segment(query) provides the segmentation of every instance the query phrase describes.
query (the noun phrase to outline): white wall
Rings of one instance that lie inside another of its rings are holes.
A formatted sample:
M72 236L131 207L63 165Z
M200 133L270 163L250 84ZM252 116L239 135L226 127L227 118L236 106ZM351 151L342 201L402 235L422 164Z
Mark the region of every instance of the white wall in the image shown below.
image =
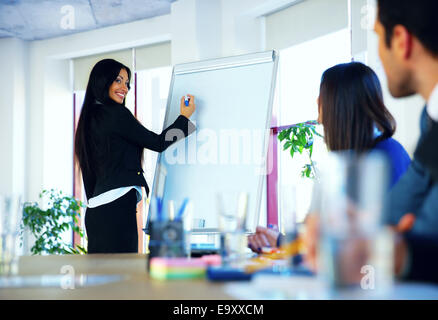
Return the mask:
M2 75L0 78L0 84L5 93L11 93L9 94L5 94L0 101L0 148L2 156L0 158L0 189L1 193L11 192L12 188L12 169L11 171L13 161L12 157L13 135L13 124L14 84L13 78L14 80L15 67L13 63L7 63L2 70ZM11 42L16 40L4 39L0 39L0 61L9 61L12 55L11 46Z
M267 16L266 19L266 42L267 48L282 49L290 47L348 27L348 0L305 0L290 7Z
M0 39L0 65L2 72L0 76L0 85L3 93L0 100L0 195L14 195L25 199L25 186L26 168L25 164L26 144L25 130L26 126L26 114L25 110L27 101L27 93L28 83L27 79L28 57L28 43L17 39Z
M28 45L26 42L16 39L0 39L0 62L2 73L0 77L0 85L3 93L0 102L0 148L1 152L0 161L0 194L15 194L24 196L25 189L25 141L25 109L27 97L27 51Z
M235 55L261 51L265 50L265 19L263 15L271 10L275 10L278 6L279 1L251 0L222 0L222 55L225 56ZM290 3L295 1L286 1ZM286 2L282 1L283 5Z
M44 114L43 123L45 124L43 130L44 141L43 150L43 184L44 188L55 188L72 195L73 177L73 151L72 147L73 135L73 104L72 87L70 75L70 60L65 60L47 59L44 71Z
M174 64L214 58L260 51L264 50L264 37L263 28L264 19L261 14L276 6L277 1L251 0L212 0L208 1L202 0L180 0L172 3L171 12L172 62ZM257 14L250 14L263 3L265 7ZM267 6L266 2L271 2L272 6Z

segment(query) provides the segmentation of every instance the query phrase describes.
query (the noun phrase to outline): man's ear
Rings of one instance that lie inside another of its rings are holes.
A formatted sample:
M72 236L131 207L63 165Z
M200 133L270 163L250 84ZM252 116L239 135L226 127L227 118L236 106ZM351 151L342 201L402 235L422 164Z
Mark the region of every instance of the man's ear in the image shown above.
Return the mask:
M403 60L407 60L411 57L412 53L413 45L413 36L404 26L400 25L396 25L393 30L392 43L397 55Z

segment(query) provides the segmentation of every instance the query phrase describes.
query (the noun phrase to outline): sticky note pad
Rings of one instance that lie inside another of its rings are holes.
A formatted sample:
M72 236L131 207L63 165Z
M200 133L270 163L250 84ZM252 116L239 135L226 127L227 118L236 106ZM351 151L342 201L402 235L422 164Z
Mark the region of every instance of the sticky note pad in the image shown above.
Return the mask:
M201 278L205 277L207 263L199 259L177 258L171 258L153 257L150 262L150 274L151 278L159 280L174 279L186 279Z

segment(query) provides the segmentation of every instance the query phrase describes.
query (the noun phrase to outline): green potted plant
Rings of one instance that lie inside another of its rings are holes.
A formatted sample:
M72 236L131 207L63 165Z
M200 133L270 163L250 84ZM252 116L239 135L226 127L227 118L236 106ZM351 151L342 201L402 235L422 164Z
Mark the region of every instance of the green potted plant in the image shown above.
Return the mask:
M78 234L81 238L85 236L82 231L78 226L78 222L80 217L80 209L84 206L81 201L76 200L74 197L63 195L61 191L52 190L43 190L39 197L43 200L47 200L47 209L43 209L36 203L25 203L23 208L22 229L21 235L27 228L35 238L35 243L31 249L32 254L86 254L86 249L79 245L75 246L62 241L61 234L66 231L72 230Z
M305 164L301 172L301 176L306 177L311 179L315 178L315 168L314 163L312 159L314 140L314 136L323 137L316 130L317 121L306 121L308 122L299 123L281 131L278 135L279 142L284 142L283 150L289 150L292 159L297 152L302 154L305 150L308 156L309 163Z

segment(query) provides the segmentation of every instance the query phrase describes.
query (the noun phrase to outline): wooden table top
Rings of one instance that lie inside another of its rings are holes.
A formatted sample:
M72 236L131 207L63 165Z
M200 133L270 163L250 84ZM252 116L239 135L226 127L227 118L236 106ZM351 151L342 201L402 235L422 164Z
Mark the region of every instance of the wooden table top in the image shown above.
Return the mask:
M20 256L18 276L27 278L31 276L54 275L61 277L65 276L67 271L71 274L72 269L75 276L86 275L120 275L125 277L119 281L105 284L85 286L75 285L75 289L63 289L62 286L13 288L0 288L0 299L98 299L127 299L131 300L140 299L201 300L209 300L234 299L224 292L224 285L219 283L212 283L205 279L187 280L171 280L163 281L150 279L147 270L147 255L135 254L96 254L92 255L62 255L40 256Z
M312 294L318 293L313 298L321 299L321 291L315 292L309 289L309 285L315 284L316 279L295 277L269 278L262 281L213 283L205 279L183 280L169 280L165 281L150 279L147 270L147 255L135 254L95 254L91 255L62 255L40 256L22 256L19 260L19 270L17 279L33 280L33 286L28 285L18 288L0 288L0 299L51 300L207 300L266 299L266 285L280 292L286 292L285 299L294 299L300 296L296 292L306 292L308 298L312 299ZM386 299L438 299L438 286L432 284L396 283L389 294L382 297ZM77 279L86 279L85 283L77 281L74 289L63 289L61 278L66 279L66 270L73 271ZM358 296L341 292L338 296L326 297L322 299L373 299L377 297ZM114 277L113 282L100 284L90 283L101 277ZM0 287L2 286L2 277L0 277ZM226 292L234 292L232 296Z

